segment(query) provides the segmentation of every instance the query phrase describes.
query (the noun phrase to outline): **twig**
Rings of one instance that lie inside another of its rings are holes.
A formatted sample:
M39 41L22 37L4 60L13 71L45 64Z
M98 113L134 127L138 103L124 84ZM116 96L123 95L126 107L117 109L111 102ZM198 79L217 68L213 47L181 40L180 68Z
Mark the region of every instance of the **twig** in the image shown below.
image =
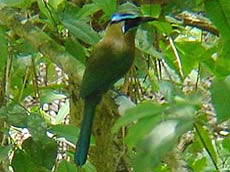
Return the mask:
M200 79L200 74L201 66L199 62L198 69L196 82L195 87L196 91L197 90L199 81Z
M26 83L29 75L29 67L27 67L25 72L25 76L23 80L23 84L19 94L18 102L20 102L23 94Z
M211 153L209 149L208 148L208 147L205 142L202 136L201 135L201 134L196 124L194 124L196 131L201 141L201 143L202 143L210 158L217 171L219 171L219 169L214 159L214 158Z
M177 50L171 37L167 37L169 38L169 41L175 55L177 64L178 64L179 72L182 78L184 77L183 71L182 70L182 66L181 62L180 57Z
M36 66L35 65L34 57L32 57L32 66L34 77L33 82L35 86L35 97L40 97L39 90L39 88L37 78Z
M209 32L217 36L219 36L219 32L208 18L205 17L196 13L189 12L187 11L183 11L183 12L177 15L176 18L180 20L182 20L184 25L188 25L193 27L197 27L198 28Z

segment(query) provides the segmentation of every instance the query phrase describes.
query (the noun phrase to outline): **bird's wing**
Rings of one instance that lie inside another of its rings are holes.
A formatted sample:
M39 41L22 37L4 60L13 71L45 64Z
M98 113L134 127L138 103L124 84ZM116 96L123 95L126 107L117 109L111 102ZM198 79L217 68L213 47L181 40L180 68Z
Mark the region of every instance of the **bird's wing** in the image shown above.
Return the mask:
M95 49L95 51L91 54L93 54L90 58L83 77L80 90L80 96L84 98L93 94L100 94L108 90L112 84L113 84L123 76L129 69L133 62L133 58L134 54L130 54L130 51L126 50L124 46L123 45L115 46L116 43L113 40L113 43L104 44L103 46L99 44Z

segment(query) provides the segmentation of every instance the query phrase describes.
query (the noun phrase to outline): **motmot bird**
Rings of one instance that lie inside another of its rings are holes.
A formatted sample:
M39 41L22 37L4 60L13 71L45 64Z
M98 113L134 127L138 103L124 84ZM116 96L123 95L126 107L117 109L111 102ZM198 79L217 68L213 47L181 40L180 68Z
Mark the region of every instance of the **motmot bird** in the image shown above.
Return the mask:
M142 23L154 20L154 18L150 17L141 17L134 14L128 13L117 13L112 15L110 22L106 28L104 37L96 44L89 59L85 70L80 88L80 97L84 99L84 107L83 120L81 124L81 128L79 138L76 146L75 159L75 163L79 166L84 165L86 161L90 142L91 133L95 112L97 106L101 100L102 96L112 85L126 74L129 70L132 65L134 60L135 44L135 37L137 26Z

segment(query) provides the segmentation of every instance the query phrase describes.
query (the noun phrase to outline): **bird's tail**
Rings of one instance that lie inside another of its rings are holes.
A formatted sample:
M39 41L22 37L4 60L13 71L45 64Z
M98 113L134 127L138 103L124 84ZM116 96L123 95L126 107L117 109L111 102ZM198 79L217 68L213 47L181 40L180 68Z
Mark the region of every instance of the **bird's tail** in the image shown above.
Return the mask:
M87 157L89 147L90 143L91 134L93 123L96 107L96 105L100 102L101 98L102 97L95 96L93 97L86 97L85 100L83 119L81 126L80 135L76 146L75 159L75 163L79 166L81 166L85 164Z

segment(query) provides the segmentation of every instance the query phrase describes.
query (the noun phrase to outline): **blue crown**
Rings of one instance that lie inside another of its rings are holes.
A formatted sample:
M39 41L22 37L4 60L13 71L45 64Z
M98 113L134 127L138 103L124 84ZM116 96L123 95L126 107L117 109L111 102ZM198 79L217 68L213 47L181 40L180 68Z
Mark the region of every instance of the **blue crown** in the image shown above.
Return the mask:
M129 13L116 13L112 15L111 20L113 22L117 22L128 19L134 19L138 16L137 15Z

